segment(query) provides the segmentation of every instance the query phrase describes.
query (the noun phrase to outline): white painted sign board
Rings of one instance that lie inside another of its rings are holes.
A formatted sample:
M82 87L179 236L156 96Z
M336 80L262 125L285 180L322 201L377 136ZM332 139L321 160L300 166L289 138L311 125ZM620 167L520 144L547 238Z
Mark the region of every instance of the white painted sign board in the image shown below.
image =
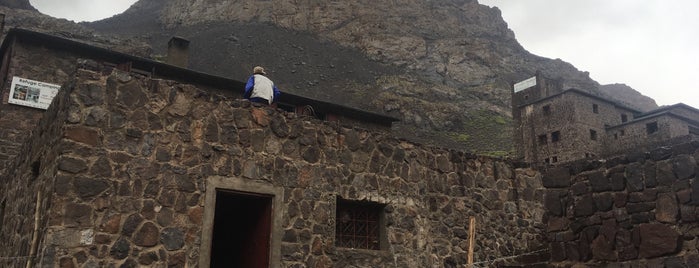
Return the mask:
M17 77L13 77L10 92L9 103L41 109L47 109L60 88L60 85L51 84L33 80Z
M536 76L530 78L515 84L514 87L514 91L515 93L534 86L536 85Z

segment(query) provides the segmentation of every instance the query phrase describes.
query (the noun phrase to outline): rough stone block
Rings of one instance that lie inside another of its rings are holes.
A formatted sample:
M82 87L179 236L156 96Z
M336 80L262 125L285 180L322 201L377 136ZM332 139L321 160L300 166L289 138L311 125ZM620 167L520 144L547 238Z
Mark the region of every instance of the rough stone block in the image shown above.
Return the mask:
M643 170L641 165L637 163L633 163L628 165L626 169L625 174L627 185L627 190L630 192L642 191L644 189L643 176Z
M599 194L595 194L594 197L595 205L599 211L607 211L611 210L614 204L614 195L611 193L603 193Z
M588 186L588 182L584 181L583 181L573 184L570 188L570 190L572 194L577 196L586 194L590 193L589 187Z
M544 206L547 212L555 216L564 216L565 212L565 206L566 208L564 197L566 192L560 191L550 190L545 193L544 200Z
M642 212L646 212L655 209L656 203L646 202L644 203L628 203L626 206L628 213L631 214Z
M689 203L692 205L699 205L699 180L695 179L691 182L691 200Z
M86 162L82 159L80 159L69 157L62 157L58 159L58 169L64 171L75 174L79 173L83 171L87 170L88 167Z
M674 194L668 193L664 194L661 194L658 196L655 219L659 221L665 223L674 223L677 221L678 211L678 206L677 201Z
M185 242L184 237L184 232L177 228L165 228L162 232L160 236L160 241L166 249L171 251L181 249L184 245Z
M78 196L82 198L86 198L93 197L103 192L110 187L109 183L103 180L90 178L78 177L73 182L74 187L74 191Z
M100 136L98 130L90 128L84 127L69 127L64 130L64 137L71 140L82 143L92 146L97 146L101 144Z
M594 200L591 194L588 194L583 196L575 201L574 210L574 215L577 217L584 216L588 216L594 214L597 210Z
M682 155L674 159L673 164L673 170L676 177L681 180L687 179L694 176L697 165L696 160L691 156L686 155Z
M618 172L616 173L612 173L611 178L610 176L611 189L614 191L621 191L625 189L626 185L626 178L622 172Z
M646 189L645 191L639 192L630 193L629 196L629 202L634 203L655 201L657 197L658 190L656 189Z
M681 249L681 245L680 234L668 225L660 224L641 224L639 227L640 242L639 249L639 256L643 258L651 258L663 256L676 253Z
M146 222L133 234L132 240L134 244L142 247L150 247L154 246L158 243L159 239L159 230L155 224L151 222Z
M609 261L617 261L617 255L614 249L614 244L605 237L603 236L599 236L594 239L591 245L591 249L594 260Z
M555 243L550 243L551 256L551 260L556 261L562 261L567 260L565 243L561 243L553 242Z
M71 226L90 226L92 223L93 208L91 206L84 204L69 203L65 206L64 211L64 224Z
M543 178L543 183L544 187L549 188L560 188L569 187L571 184L571 176L569 168L565 167L557 167L555 168L551 168L545 171Z
M589 182L593 192L600 192L612 190L610 179L606 177L602 171L598 171L587 175Z
M675 179L675 176L673 170L673 165L671 162L667 161L656 162L656 179L658 183L658 185L666 186L670 186L674 183Z

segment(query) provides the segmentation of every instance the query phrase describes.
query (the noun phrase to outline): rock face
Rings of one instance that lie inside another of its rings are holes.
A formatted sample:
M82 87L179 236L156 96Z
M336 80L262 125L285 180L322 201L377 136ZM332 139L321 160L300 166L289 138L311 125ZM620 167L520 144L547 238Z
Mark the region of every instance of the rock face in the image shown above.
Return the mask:
M587 90L597 90L598 84L566 62L539 57L528 52L518 43L497 9L481 5L474 0L418 1L356 1L346 2L272 0L268 1L188 1L140 0L124 13L99 22L82 24L104 33L119 34L129 39L144 40L153 47L156 58L164 53L167 40L175 34L190 40L190 68L214 74L244 80L254 65L263 65L283 91L391 115L402 119L395 129L396 134L410 139L452 148L463 148L475 151L507 152L512 150L510 108L510 84L529 77L538 71L551 78L565 80L565 85Z
M599 86L600 91L612 97L617 100L622 101L623 99L623 103L628 105L633 108L636 108L642 111L647 111L652 110L658 108L657 102L651 98L641 94L637 91L627 85L623 84L610 84L606 85Z
M5 6L10 8L21 9L32 10L36 10L30 3L28 0L0 0L0 5Z

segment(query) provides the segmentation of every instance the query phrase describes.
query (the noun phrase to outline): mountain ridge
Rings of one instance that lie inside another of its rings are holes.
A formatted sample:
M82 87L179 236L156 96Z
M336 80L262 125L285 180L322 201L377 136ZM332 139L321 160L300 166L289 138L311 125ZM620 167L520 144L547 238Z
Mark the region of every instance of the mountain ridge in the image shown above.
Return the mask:
M518 43L498 9L481 5L475 0L415 1L384 1L326 2L279 0L261 1L219 0L215 1L153 0L140 0L123 13L104 20L80 25L100 33L141 40L151 45L154 54L164 54L166 40L175 34L191 40L190 68L218 75L244 79L253 65L264 65L283 90L310 97L391 115L402 119L394 128L396 135L420 142L481 152L511 152L510 94L511 84L540 72L549 78L565 80L565 86L609 94L599 90L600 85L570 64L559 59L553 60L531 54Z

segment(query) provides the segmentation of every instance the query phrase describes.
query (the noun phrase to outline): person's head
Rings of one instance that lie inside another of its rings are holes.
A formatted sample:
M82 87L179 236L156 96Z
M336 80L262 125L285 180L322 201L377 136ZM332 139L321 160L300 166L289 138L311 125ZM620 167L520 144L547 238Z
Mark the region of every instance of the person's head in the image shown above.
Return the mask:
M265 72L263 67L259 66L255 66L253 70L253 74L259 74L266 75L266 72Z

